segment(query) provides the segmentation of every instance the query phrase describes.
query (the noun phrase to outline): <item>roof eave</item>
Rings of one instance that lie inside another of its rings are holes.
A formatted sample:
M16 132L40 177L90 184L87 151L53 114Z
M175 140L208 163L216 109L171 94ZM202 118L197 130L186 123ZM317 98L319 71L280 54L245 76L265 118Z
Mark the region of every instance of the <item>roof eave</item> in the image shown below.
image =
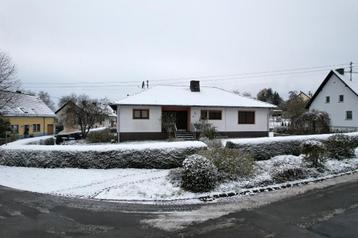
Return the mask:
M171 104L125 104L117 103L112 105L121 106L166 106L171 107L169 106L176 107L215 107L234 108L269 108L273 109L278 107L274 105L270 106L253 106L235 105L236 106L228 105L195 105Z

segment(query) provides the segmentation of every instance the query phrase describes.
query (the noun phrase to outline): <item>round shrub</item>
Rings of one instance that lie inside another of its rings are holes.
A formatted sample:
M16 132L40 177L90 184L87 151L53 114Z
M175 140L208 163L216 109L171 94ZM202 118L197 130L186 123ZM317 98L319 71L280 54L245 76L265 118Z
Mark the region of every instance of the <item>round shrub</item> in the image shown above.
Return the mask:
M222 148L211 148L213 149L203 150L198 153L204 156L212 161L217 168L219 173L219 180L234 180L240 177L245 177L250 176L253 172L255 162L252 156L246 153L243 153L236 149Z
M341 134L335 134L337 135L330 136L326 142L327 151L327 155L331 158L333 158L339 160L350 158L354 157L355 153L354 154L355 144L351 137Z
M325 158L324 153L325 155L325 148L322 142L314 140L308 140L301 143L301 151L305 156L305 160L311 164L311 166L316 167L321 167L324 165L322 164Z
M182 178L181 185L182 188L193 192L205 192L209 191L213 189L217 183L217 176L218 174L216 166L212 162L206 158L200 155L191 155L186 158L183 162Z

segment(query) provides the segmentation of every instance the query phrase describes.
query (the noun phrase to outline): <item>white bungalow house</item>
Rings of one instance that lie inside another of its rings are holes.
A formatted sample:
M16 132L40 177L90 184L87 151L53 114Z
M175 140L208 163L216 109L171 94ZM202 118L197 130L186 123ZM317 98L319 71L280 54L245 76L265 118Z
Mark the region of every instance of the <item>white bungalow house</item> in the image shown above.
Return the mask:
M138 140L146 140L165 139L169 137L162 126L162 116L167 113L171 113L175 115L175 124L178 133L191 133L195 131L195 127L193 125L201 120L206 120L214 126L220 135L231 137L261 137L268 136L270 111L277 106L249 98L244 97L223 89L212 87L200 87L200 81L191 81L187 87L179 86L157 86L144 90L140 93L135 95L129 96L117 102L113 105L117 110L117 129L119 141Z
M331 121L331 130L350 131L358 130L358 77L354 74L345 73L343 69L331 70L306 106L310 111L315 110L324 111L329 114Z

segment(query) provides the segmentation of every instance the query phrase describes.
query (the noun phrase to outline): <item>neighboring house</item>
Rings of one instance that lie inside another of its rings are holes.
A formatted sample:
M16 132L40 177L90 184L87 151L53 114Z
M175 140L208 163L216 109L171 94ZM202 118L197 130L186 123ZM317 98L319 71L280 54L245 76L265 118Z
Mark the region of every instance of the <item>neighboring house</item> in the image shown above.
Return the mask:
M19 137L25 137L45 135L54 134L55 126L55 120L56 116L54 113L42 100L35 96L26 94L19 92L0 92L10 94L13 100L4 107L0 112L1 115L8 119L11 125L12 132Z
M70 113L68 109L70 107L76 106L75 103L70 100L58 109L55 113L58 119L60 124L63 125L63 130L58 134L66 134L70 133L79 132L80 128L81 127L77 124L75 115ZM100 123L96 123L93 128L98 128L102 127L111 128L116 128L117 118L117 116L110 106L105 105L106 109L108 112L108 117Z
M306 94L307 93L305 93L301 91L300 92L298 95L298 97L300 97L304 102L308 102L311 98L311 96Z
M353 74L352 81L350 74L345 74L343 69L338 70L331 70L306 106L310 111L313 110L325 111L329 114L331 121L331 129L334 130L351 131L358 130L358 76Z
M118 119L117 132L118 130L119 141L165 139L169 137L162 126L161 120L163 115L170 113L174 113L177 132L194 132L195 129L193 125L203 119L214 125L219 133L224 136L233 137L259 137L268 136L269 126L269 119L271 110L277 106L239 95L219 88L209 87L200 87L200 81L190 81L190 87L176 86L158 86L147 89L140 93L121 100L115 103Z

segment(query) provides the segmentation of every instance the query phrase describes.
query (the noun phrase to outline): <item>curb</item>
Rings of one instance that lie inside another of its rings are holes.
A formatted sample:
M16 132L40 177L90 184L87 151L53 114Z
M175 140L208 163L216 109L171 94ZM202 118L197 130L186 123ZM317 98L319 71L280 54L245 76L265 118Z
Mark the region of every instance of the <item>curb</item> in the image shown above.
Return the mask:
M215 200L215 199L228 197L239 196L252 195L265 192L280 190L287 188L301 186L313 183L323 182L324 181L330 179L347 175L351 175L357 173L358 169L352 171L340 173L312 179L308 179L283 183L275 185L262 187L259 187L247 189L243 189L239 192L235 192L221 193L205 196L200 197L198 198L200 201L207 202Z

